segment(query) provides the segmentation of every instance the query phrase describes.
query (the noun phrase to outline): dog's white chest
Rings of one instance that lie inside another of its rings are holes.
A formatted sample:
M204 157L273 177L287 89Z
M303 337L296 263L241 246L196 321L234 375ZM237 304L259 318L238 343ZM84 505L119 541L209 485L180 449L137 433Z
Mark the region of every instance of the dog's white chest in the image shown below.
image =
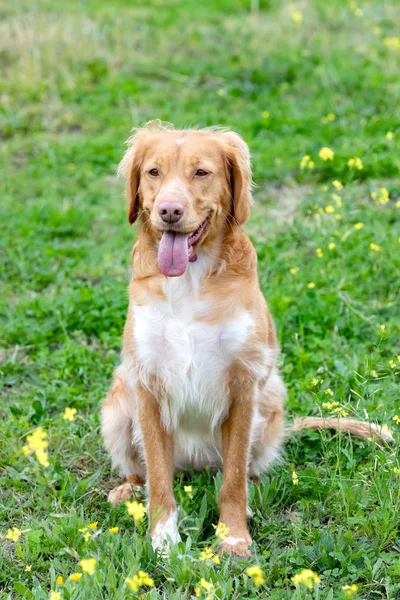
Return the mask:
M155 375L162 384L166 397L162 403L162 419L167 427L173 429L181 428L201 434L201 429L212 429L220 422L227 410L228 401L226 380L227 370L238 355L254 329L253 319L248 312L238 310L234 318L215 324L208 323L204 318L211 315L212 306L199 298L197 293L198 283L192 274L187 273L180 278L167 280L167 301L159 301L143 306L134 306L134 335L140 367L139 372L144 382L151 376Z

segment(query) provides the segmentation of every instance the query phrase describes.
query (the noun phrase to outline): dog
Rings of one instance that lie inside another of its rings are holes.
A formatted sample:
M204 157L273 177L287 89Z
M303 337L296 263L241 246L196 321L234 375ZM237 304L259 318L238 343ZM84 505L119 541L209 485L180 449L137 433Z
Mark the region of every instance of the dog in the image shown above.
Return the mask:
M248 146L237 133L216 128L201 130L175 130L156 121L136 130L128 142L128 148L118 171L125 178L129 223L139 222L138 238L132 253L133 276L129 288L129 306L123 340L122 362L115 371L112 386L102 406L102 435L115 467L119 467L127 482L111 491L108 499L116 505L132 496L147 483L149 524L153 548L162 549L164 544L179 542L177 507L172 486L174 472L192 466L196 471L208 466L223 470L223 483L220 493L220 519L229 533L220 544L219 551L239 556L249 556L252 541L247 526L247 484L249 478L257 482L278 456L285 437L284 414L285 387L277 368L278 346L274 323L258 284L256 253L242 226L247 219L252 201L252 176ZM296 421L292 429L328 427L388 441L391 434L377 426L348 419L308 418Z

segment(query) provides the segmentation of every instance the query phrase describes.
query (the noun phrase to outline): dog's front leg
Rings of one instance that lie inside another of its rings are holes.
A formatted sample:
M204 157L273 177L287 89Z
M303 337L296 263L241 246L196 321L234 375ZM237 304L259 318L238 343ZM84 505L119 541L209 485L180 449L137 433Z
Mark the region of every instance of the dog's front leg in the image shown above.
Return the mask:
M224 479L220 494L220 530L224 535L225 527L227 528L226 537L220 544L220 551L240 556L246 556L250 555L249 545L253 542L247 528L246 516L247 508L247 470L254 405L255 382L239 367L230 382L230 410L228 418L222 425L222 438Z
M173 436L162 427L160 415L160 404L158 399L146 388L140 385L138 387L139 417L144 446L147 471L147 479L149 499L149 513L150 531L153 548L161 548L168 538L174 543L180 541L177 525L177 510L172 487L174 464L174 443Z

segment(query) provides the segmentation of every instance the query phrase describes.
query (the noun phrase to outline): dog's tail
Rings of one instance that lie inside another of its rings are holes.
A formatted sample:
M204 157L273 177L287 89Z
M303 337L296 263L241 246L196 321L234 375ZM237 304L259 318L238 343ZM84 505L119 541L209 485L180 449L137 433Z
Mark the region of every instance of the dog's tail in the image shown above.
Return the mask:
M348 432L356 436L368 439L374 439L379 442L391 443L395 440L387 427L371 423L364 422L352 419L340 418L307 417L305 418L296 418L290 429L292 431L297 432L303 429L315 429L319 430L326 429L332 429L344 432Z

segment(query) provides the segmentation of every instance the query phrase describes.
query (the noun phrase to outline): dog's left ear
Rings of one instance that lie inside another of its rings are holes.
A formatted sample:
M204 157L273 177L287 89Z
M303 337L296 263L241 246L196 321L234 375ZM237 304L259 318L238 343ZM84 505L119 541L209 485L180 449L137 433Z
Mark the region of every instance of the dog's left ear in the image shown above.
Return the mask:
M224 143L229 177L232 195L232 204L231 213L237 223L241 225L245 222L249 215L250 207L252 203L252 196L251 192L252 182L252 177L249 148L242 138L238 134L231 132L226 132L221 135Z
M133 224L137 219L140 213L140 200L139 193L140 177L141 157L142 153L140 145L144 130L139 128L128 141L128 149L118 167L118 175L125 179L126 187L126 195L128 202L128 219L130 224Z

